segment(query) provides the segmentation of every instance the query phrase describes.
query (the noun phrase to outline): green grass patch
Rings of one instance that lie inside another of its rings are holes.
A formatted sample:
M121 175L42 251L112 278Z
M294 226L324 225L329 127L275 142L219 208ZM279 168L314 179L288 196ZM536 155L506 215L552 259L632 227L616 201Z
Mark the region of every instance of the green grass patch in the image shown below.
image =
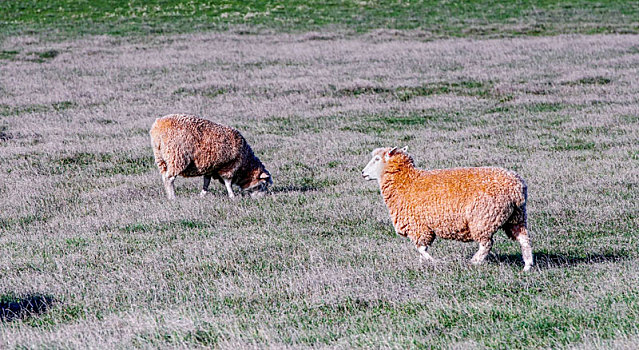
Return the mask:
M48 51L38 52L37 55L42 59L52 59L58 56L59 55L59 51L55 50L46 50Z
M235 88L231 87L210 86L203 88L190 88L182 87L174 91L174 94L178 95L191 96L204 96L208 98L214 98L220 95L230 92L235 91Z
M569 85L573 86L578 85L606 85L611 83L613 81L609 78L600 76L596 76L592 77L587 77L579 79L575 81L562 82L562 85Z
M639 17L639 6L636 2L614 1L593 2L586 0L573 0L560 2L528 0L514 2L470 1L459 0L443 2L433 0L398 3L390 0L365 2L352 0L333 2L321 0L304 1L298 0L284 2L280 0L211 2L182 0L85 1L75 0L59 0L45 1L0 1L0 35L18 35L33 32L43 34L69 36L89 34L136 35L178 33L208 30L225 30L232 27L267 28L283 31L302 31L336 28L364 32L379 28L407 30L421 29L436 37L543 35L565 33L594 33L637 32L636 23L631 19Z
M561 110L565 108L566 106L565 105L561 103L549 102L538 102L540 103L535 103L523 106L528 111L533 113L556 112Z
M452 121L445 116L439 115L417 115L401 116L397 116L385 115L371 120L374 122L378 122L392 126L408 127L415 126L423 126L429 121Z
M34 172L43 175L54 175L85 176L89 174L93 176L135 175L143 174L155 169L154 158L151 152L143 155L135 155L127 154L76 152L76 153L64 155L46 155L35 153L18 155L13 157L16 165L9 170L11 172L16 170Z
M96 175L102 176L142 174L154 169L154 160L153 155L149 154L141 156L130 156L122 154L100 153L92 153L80 152L72 155L55 158L49 160L46 165L40 163L40 170L52 174L63 174L72 171L80 171L84 173L88 171Z
M49 217L41 214L31 214L15 218L0 218L0 229L5 229L7 230L15 228L19 228L23 229L36 222L46 222Z
M471 118L463 113L459 112L446 112L431 110L424 110L424 111L406 114L400 113L383 113L375 115L365 115L347 119L339 129L343 131L349 131L374 135L384 135L395 134L399 132L406 132L422 128L426 129L430 128L449 131L468 126L481 125L486 123L485 119L477 118ZM404 135L401 139L405 141L410 141L415 137L411 135Z
M89 245L86 239L81 237L76 237L72 238L69 238L65 240L66 245L70 248L77 249L85 248Z
M18 116L23 114L34 113L43 113L55 111L56 112L60 112L77 106L76 102L68 101L62 101L49 104L36 104L16 106L5 104L0 104L0 116Z
M51 104L51 106L54 110L59 112L62 111L66 110L70 108L76 107L78 105L74 102L70 101L60 101L62 102L58 102Z
M121 232L128 233L135 233L158 232L164 232L177 229L198 230L203 229L210 228L211 224L206 222L183 219L176 221L172 222L154 223L132 223L118 228Z
M42 105L35 105L17 106L13 106L6 104L0 104L0 116L16 116L21 114L32 113L40 113L48 111L52 109L52 106Z
M36 328L50 328L62 324L69 324L86 318L86 312L83 307L76 305L63 305L52 308L51 311L38 318L31 318L25 323Z
M335 121L335 117L326 117L312 118L297 116L285 116L287 117L272 116L261 121L260 125L238 125L239 128L246 129L253 129L259 133L270 133L283 136L292 136L303 133L307 134L318 133L326 129L326 126L330 123Z
M593 150L598 147L595 142L587 140L582 138L575 137L573 138L557 138L554 144L550 148L551 150L556 151L576 151Z
M197 329L193 331L189 331L184 337L185 342L194 344L199 346L212 347L216 347L220 339L220 333L208 324L204 324Z
M448 82L435 82L416 87L406 86L402 86L393 88L381 87L360 87L340 89L332 94L339 96L345 96L378 95L388 98L394 98L404 102L408 101L414 97L441 94L452 94L466 96L488 97L492 95L493 82L477 81L470 81Z
M19 51L11 50L1 50L0 53L0 59L6 60L10 60L15 58L19 53Z

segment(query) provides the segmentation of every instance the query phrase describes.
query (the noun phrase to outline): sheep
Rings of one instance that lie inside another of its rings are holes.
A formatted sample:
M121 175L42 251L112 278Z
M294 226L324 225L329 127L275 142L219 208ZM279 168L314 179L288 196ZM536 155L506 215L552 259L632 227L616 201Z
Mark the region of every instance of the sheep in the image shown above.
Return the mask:
M238 185L243 192L247 192L252 196L261 196L268 190L268 186L272 184L272 177L261 162L255 155L243 136L235 129L190 115L180 114L173 114L156 119L150 130L151 141L156 164L162 176L167 197L171 200L175 198L174 185L175 178L179 175L186 177L203 176L203 185L200 197L206 196L211 178L218 180L225 185L229 197L234 198L232 185Z
M467 242L476 240L479 244L479 249L470 261L473 265L481 264L489 253L493 243L493 235L501 227L508 237L519 242L524 262L524 271L529 271L533 264L533 255L527 228L526 202L527 198L527 186L522 177L512 171L495 167L479 167L430 170L423 170L415 168L413 159L407 152L407 147L400 149L387 147L375 149L372 153L372 158L363 170L361 175L367 180L378 180L381 194L390 214L396 233L413 240L420 255L420 260L435 261L426 251L436 237Z

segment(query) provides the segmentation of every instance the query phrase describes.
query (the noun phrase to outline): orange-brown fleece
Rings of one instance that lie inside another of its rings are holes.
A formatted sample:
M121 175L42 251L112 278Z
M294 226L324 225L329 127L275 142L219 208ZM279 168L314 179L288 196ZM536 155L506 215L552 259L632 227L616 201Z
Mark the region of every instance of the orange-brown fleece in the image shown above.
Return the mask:
M205 175L210 175L217 179L223 178L232 179L234 183L245 189L260 181L261 174L269 174L239 131L229 127L189 115L174 114L156 119L150 131L155 159L160 172L168 177L180 176L189 177Z
M513 228L526 225L526 203L527 189L524 180L514 172L499 168L491 167L446 169L426 171L415 168L412 158L399 150L388 157L379 181L381 192L388 209L397 233L408 237L419 246L427 246L437 237L466 241L489 242L497 229L503 227L510 238L515 239L517 234Z

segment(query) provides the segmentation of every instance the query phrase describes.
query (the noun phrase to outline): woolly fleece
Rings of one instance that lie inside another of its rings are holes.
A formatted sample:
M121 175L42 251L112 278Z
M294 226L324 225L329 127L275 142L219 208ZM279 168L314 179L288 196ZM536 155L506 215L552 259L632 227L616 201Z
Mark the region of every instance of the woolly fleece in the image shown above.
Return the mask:
M150 130L151 139L156 163L164 178L173 178L178 175L185 177L204 176L212 177L218 180L229 179L243 189L252 188L267 179L270 181L270 174L254 153L240 132L232 128L193 116L181 114L173 114L156 119Z

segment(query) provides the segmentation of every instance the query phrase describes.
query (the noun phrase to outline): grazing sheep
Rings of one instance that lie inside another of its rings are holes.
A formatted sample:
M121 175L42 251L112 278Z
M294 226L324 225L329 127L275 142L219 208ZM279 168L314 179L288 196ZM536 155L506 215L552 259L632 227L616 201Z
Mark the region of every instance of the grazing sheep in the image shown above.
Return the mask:
M243 191L255 196L263 195L267 190L268 185L272 184L272 178L239 131L207 120L188 115L175 114L156 119L150 130L151 139L156 163L162 175L165 189L169 199L175 199L173 182L178 175L185 177L203 176L203 188L200 195L204 197L207 193L211 177L225 184L229 197L234 197L232 185L236 183Z
M384 201L387 206L396 231L400 235L409 237L415 244L423 259L433 261L427 250L436 237L465 241L478 241L479 249L470 262L474 264L482 263L492 247L494 233L501 227L511 239L520 242L524 263L524 271L529 271L533 263L532 251L526 226L526 211L527 187L524 181L518 174L504 169L491 167L444 169L427 171L415 168L413 160L406 147L400 150L396 148L378 148L373 151L371 160L363 170L361 175L368 180L378 180Z

